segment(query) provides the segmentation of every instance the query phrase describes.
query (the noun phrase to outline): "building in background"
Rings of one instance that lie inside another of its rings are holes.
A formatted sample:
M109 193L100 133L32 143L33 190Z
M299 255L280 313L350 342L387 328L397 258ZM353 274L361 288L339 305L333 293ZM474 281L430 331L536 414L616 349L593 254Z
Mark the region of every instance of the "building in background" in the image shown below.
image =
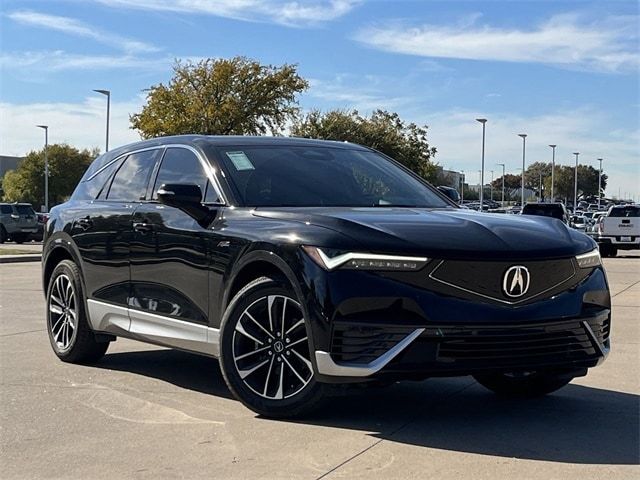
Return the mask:
M4 176L7 171L16 169L21 160L23 160L23 157L4 156L0 155L0 178L4 177Z

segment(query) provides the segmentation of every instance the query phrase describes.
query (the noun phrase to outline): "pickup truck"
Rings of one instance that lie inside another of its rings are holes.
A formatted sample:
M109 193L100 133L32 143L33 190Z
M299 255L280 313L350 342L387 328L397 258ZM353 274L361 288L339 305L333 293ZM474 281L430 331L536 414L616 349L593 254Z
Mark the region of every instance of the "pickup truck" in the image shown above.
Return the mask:
M622 206L613 206L608 210L607 215L600 217L594 237L598 243L602 257L612 257L617 255L618 250L633 250L640 249L640 205L624 205Z

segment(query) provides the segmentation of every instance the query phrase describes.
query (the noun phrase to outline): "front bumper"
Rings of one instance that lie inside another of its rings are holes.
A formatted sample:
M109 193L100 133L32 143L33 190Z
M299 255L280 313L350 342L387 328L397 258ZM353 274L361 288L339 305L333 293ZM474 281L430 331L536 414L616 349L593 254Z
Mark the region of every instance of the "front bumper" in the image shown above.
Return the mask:
M611 323L610 298L605 273L601 267L595 268L561 291L554 290L521 304L509 304L481 296L474 297L456 289L436 291L419 286L412 282L370 272L348 270L326 272L308 261L302 271L305 288L304 296L311 327L312 358L319 382L344 383L361 381L423 378L434 376L456 376L491 371L512 372L516 371L581 369L593 367L602 362L609 352Z
M591 316L567 320L526 324L476 325L444 325L421 328L389 326L336 325L339 334L334 334L331 352L315 351L318 374L331 377L421 378L433 376L446 376L465 375L482 372L507 372L549 369L572 369L593 367L602 362L610 352L610 310L604 310ZM406 335L397 340L398 335Z

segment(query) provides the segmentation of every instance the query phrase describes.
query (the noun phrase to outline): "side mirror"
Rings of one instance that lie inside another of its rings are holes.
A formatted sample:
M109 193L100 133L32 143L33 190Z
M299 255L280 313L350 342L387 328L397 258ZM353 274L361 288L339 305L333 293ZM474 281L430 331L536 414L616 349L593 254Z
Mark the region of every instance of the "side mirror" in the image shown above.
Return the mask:
M196 220L200 225L205 226L215 219L215 212L202 204L202 192L199 186L194 184L163 184L156 193L157 198L160 203L167 206L178 208Z
M173 207L179 208L201 204L202 198L202 193L200 187L194 184L163 184L157 192L158 201L162 204Z

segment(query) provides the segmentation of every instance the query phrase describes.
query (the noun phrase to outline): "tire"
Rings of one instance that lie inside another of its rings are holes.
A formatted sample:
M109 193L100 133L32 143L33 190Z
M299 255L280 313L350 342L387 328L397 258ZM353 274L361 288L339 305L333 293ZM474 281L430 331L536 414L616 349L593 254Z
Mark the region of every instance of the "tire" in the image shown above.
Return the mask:
M17 234L12 236L13 241L17 244L21 244L25 242L25 236L21 234Z
M567 385L575 377L564 375L557 375L552 373L540 372L532 372L530 373L517 375L511 374L482 374L474 375L475 380L488 389L501 396L511 397L530 398L546 395L559 389Z
M324 386L315 380L308 337L310 329L295 294L286 282L266 277L261 277L249 283L237 293L228 306L222 320L220 346L220 365L225 380L232 394L248 408L261 415L274 418L283 418L299 416L314 409L323 398Z
M0 225L0 244L4 244L7 239L7 235L4 226Z
M75 263L69 260L63 260L54 269L47 289L46 306L47 330L50 342L54 352L62 361L72 363L90 363L99 360L107 351L110 342L98 342L88 323L85 307L85 298L79 269Z
M618 251L617 247L611 247L610 254L609 252L609 257L616 257L618 252Z

